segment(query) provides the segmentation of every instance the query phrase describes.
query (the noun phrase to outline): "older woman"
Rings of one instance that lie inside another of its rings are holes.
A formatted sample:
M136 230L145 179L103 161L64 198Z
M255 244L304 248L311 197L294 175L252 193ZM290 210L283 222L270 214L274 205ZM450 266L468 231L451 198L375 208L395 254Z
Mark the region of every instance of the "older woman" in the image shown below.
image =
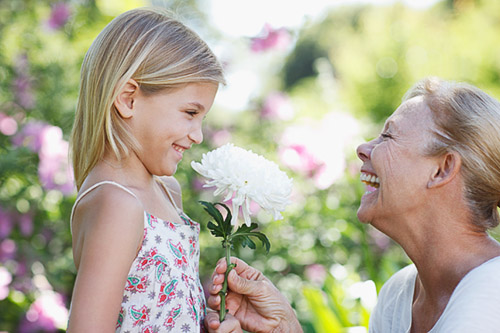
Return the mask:
M500 200L500 103L482 91L468 84L447 82L434 78L429 78L421 81L408 91L401 106L389 117L379 137L358 147L357 154L362 161L361 178L367 187L358 211L359 221L371 224L399 243L414 263L397 272L381 289L378 302L370 318L370 332L500 332L500 244L488 235L488 230L500 224L497 206ZM236 271L229 274L229 292L227 302L228 309L240 322L245 330L263 332L300 332L301 328L285 299L262 273L236 259ZM220 261L214 274L209 305L216 309L220 301L218 295L226 266L224 261ZM219 326L216 313L211 313L206 320L211 331L224 331L224 326Z

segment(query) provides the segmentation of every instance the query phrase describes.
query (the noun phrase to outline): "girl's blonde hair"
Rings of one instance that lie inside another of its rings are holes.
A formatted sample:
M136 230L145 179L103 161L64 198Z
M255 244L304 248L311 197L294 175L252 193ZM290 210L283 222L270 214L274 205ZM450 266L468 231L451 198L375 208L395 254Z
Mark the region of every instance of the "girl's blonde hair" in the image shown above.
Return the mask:
M104 28L91 45L84 59L81 70L80 90L73 129L71 135L71 153L76 183L78 190L90 171L102 157L108 148L119 160L139 147L129 132L126 125L113 104L118 93L125 85L129 79L134 79L139 85L142 93L151 94L186 83L204 82L225 83L222 67L206 43L193 31L174 18L170 12L157 8L139 8L124 13L115 18Z
M416 96L423 96L426 103L431 110L436 126L433 130L433 138L426 148L427 152L430 156L439 156L451 151L458 152L462 159L462 167L461 172L464 178L465 198L472 213L476 219L475 224L485 229L497 226L500 222L497 206L500 200L500 103L495 99L479 89L469 84L444 81L437 78L425 78L408 91L404 98L406 100Z

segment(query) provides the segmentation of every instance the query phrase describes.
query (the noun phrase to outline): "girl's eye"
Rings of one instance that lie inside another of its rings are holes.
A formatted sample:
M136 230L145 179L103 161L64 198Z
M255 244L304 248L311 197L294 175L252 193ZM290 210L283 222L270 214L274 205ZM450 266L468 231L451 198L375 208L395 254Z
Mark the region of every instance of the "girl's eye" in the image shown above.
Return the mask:
M194 111L190 110L191 111L186 111L187 114L193 117L198 114L198 111Z

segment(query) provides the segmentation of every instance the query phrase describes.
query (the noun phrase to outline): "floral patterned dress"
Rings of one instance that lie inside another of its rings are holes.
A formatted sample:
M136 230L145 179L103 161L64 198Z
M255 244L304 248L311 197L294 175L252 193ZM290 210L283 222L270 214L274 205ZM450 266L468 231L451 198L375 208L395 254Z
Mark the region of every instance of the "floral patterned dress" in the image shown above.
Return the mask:
M126 282L121 307L116 326L116 332L139 332L143 333L164 332L182 333L187 332L204 332L203 319L206 313L205 299L198 272L200 251L198 242L200 226L185 215L175 204L166 186L163 186L184 223L180 224L162 220L146 212L144 214L144 236L142 246L130 269ZM95 187L105 183L116 185L135 196L131 191L119 184L113 182L105 181L94 185L81 195L78 200Z

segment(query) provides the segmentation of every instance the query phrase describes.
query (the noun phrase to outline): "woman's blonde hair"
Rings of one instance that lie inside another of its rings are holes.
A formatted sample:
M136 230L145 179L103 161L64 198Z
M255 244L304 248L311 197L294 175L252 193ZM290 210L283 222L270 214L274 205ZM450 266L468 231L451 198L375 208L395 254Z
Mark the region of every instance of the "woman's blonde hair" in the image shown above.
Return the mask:
M82 64L80 90L71 138L71 154L77 188L79 189L90 171L102 157L107 148L114 153L119 160L137 148L137 143L129 132L126 125L113 104L118 93L125 85L129 79L134 79L145 94L151 94L186 83L204 82L225 83L222 67L208 46L197 34L177 20L167 10L156 8L138 8L119 15L108 24L97 37L89 48Z
M433 131L434 136L431 143L426 149L429 156L439 156L447 152L455 151L462 157L462 167L461 172L464 178L465 198L472 213L476 217L475 224L485 229L497 226L500 220L497 209L500 199L500 103L495 99L479 89L469 84L446 81L435 78L426 78L413 86L405 95L404 100L417 96L422 96L432 112L436 127Z

